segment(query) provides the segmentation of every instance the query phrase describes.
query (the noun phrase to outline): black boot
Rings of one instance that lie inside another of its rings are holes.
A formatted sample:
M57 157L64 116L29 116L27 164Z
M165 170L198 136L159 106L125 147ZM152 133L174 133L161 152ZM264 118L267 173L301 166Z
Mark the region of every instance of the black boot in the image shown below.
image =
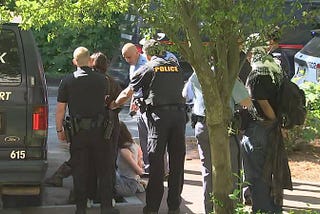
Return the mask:
M51 177L45 179L44 183L49 186L60 187L62 187L63 183L63 178L69 177L71 174L71 168L68 164L67 162L64 162L58 169Z

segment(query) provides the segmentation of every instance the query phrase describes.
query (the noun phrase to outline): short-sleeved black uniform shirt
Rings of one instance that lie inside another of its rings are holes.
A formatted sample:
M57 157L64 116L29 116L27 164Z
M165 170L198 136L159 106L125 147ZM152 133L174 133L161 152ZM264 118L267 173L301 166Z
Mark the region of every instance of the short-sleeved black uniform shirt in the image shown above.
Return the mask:
M142 65L135 73L135 74L132 79L130 84L131 88L135 91L137 91L141 88L142 89L144 98L146 98L146 90L149 88L151 80L152 80L153 76L153 68L147 65Z
M268 100L269 103L273 109L276 114L277 110L277 93L278 89L276 84L272 82L272 78L268 75L260 75L253 79L249 85L254 105L257 109L258 113L263 117L266 118L262 110L257 102L257 100Z
M142 87L143 97L147 105L158 106L163 105L167 105L184 104L185 100L182 96L182 89L184 85L183 78L183 74L178 64L172 61L166 60L162 58L153 56L150 61L138 69L135 74L130 84L131 88L135 91L137 91Z
M104 114L105 108L105 97L107 86L106 79L104 75L97 72L88 67L81 67L82 71L79 72L79 69L73 73L66 76L61 82L58 91L57 102L68 103L69 113L71 116L92 117L96 116L99 114Z

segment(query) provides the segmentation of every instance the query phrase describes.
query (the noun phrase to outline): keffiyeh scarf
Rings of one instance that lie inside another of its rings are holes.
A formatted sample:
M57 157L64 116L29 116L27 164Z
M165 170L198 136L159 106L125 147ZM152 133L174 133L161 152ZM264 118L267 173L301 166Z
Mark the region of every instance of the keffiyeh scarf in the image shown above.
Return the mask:
M279 86L283 77L283 73L279 62L278 62L270 55L266 52L266 48L262 46L258 47L256 47L252 49L252 55L251 62L252 70L248 76L247 83L252 83L258 75L269 75L271 78L273 83Z

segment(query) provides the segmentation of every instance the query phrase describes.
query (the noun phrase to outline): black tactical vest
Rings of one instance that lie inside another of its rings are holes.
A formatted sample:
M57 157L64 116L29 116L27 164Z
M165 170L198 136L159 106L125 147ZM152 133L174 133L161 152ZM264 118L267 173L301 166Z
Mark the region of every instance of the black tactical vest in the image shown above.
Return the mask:
M153 69L154 73L153 79L151 81L149 89L145 101L147 105L157 106L166 105L174 105L185 104L185 100L182 96L182 91L184 84L183 72L179 65L175 62L167 61L161 58L157 58L149 62L151 63L148 65Z

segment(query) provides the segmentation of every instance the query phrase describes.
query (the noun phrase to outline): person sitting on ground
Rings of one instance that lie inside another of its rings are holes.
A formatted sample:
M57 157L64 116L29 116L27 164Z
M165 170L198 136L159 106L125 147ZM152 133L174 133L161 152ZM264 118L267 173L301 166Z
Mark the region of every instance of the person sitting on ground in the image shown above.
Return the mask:
M118 196L132 196L136 193L145 191L145 187L144 181L140 180L140 176L144 173L142 157L142 151L139 145L135 143L130 132L124 122L120 121L120 132L118 144L118 152L117 161L116 182L115 189Z

